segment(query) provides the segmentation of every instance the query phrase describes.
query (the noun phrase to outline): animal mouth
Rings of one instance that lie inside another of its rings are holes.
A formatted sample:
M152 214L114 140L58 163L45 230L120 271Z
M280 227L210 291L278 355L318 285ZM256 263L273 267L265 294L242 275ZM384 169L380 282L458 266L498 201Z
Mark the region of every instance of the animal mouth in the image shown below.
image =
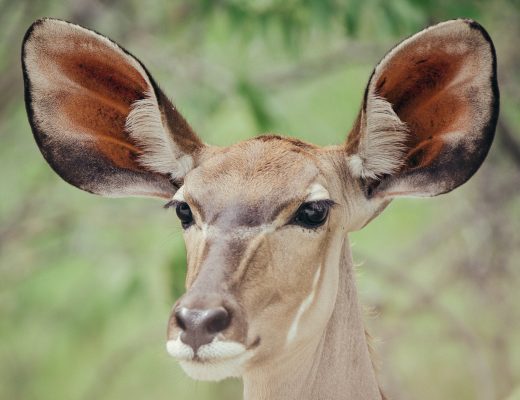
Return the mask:
M208 363L216 363L223 361L240 358L247 354L251 353L260 343L260 338L258 337L253 341L251 345L247 346L241 343L233 341L226 341L215 338L209 343L201 346L195 350L190 346L181 341L180 334L176 339L168 340L166 345L167 351L170 355L179 361L184 362L188 362L201 364Z
M179 361L180 365L187 374L195 380L218 381L230 377L237 377L242 375L246 364L255 354L255 349L260 343L260 338L255 339L251 345L247 346L241 343L232 341L226 341L215 338L211 342L201 346L194 351L192 347L182 342L179 335L176 339L169 340L166 345L168 353L173 357Z

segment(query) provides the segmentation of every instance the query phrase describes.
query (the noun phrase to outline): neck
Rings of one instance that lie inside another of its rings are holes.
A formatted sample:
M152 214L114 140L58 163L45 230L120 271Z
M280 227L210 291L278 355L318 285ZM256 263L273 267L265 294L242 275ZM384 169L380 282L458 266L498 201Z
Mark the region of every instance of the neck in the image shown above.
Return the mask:
M381 400L381 395L371 360L353 275L353 266L349 243L346 239L340 257L338 290L334 307L324 333L321 337L317 337L314 342L303 345L272 363L243 376L245 400L309 400L313 399L342 400Z

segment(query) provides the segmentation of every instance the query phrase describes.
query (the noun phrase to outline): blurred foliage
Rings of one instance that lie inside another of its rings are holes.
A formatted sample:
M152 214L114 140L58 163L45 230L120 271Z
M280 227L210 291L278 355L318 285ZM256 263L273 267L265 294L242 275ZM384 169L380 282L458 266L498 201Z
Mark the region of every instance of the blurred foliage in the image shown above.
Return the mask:
M395 42L431 23L458 17L476 18L488 29L497 46L502 94L502 112L495 144L481 171L463 188L434 200L399 200L361 232L353 234L355 260L364 264L358 269L361 298L378 316L366 319L373 332L385 340L377 347L382 362L381 381L391 399L514 400L520 392L520 146L520 52L517 41L520 33L520 9L517 1L423 0L210 0L190 1L26 0L0 1L0 139L1 192L0 213L0 399L241 399L241 383L234 381L212 384L190 381L164 351L165 324L175 298L183 292L185 256L178 222L155 202L141 199L104 200L81 192L62 182L47 166L35 146L25 114L19 57L22 35L33 20L46 15L77 22L112 37L138 56L149 68L207 143L225 145L271 130L324 145L341 142L355 118L371 68Z

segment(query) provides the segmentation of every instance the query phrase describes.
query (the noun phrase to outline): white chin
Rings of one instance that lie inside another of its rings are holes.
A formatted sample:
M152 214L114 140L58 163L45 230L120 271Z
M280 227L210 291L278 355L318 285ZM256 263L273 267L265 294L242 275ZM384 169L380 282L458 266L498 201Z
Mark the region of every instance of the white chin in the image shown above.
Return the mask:
M243 371L243 365L245 361L244 356L231 359L226 359L219 361L207 361L203 362L191 361L179 361L182 368L189 377L196 380L207 381L219 381L228 378L241 376Z
M238 377L242 375L245 363L252 356L251 352L247 351L244 345L240 343L234 342L221 341L215 338L212 342L200 347L197 352L197 360L194 360L195 355L191 347L182 342L179 335L176 340L171 340L167 342L167 350L170 355L176 358L187 375L196 380L213 381L219 381L231 377Z

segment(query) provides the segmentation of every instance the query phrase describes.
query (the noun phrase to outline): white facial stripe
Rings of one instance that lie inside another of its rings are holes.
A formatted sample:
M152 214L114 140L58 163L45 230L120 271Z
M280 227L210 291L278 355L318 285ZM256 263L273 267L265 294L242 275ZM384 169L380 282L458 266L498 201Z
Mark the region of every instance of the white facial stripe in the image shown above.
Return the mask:
M291 343L295 338L297 333L299 322L304 313L308 310L312 303L314 299L318 282L320 277L321 271L321 265L317 271L314 277L311 293L304 299L299 308L291 325L287 335L287 344Z
M306 200L307 202L314 201L322 200L326 200L330 199L330 195L328 191L320 184L316 183L313 183L307 190L308 194Z
M181 186L177 191L172 198L172 200L183 202L185 201L184 196L184 186Z

